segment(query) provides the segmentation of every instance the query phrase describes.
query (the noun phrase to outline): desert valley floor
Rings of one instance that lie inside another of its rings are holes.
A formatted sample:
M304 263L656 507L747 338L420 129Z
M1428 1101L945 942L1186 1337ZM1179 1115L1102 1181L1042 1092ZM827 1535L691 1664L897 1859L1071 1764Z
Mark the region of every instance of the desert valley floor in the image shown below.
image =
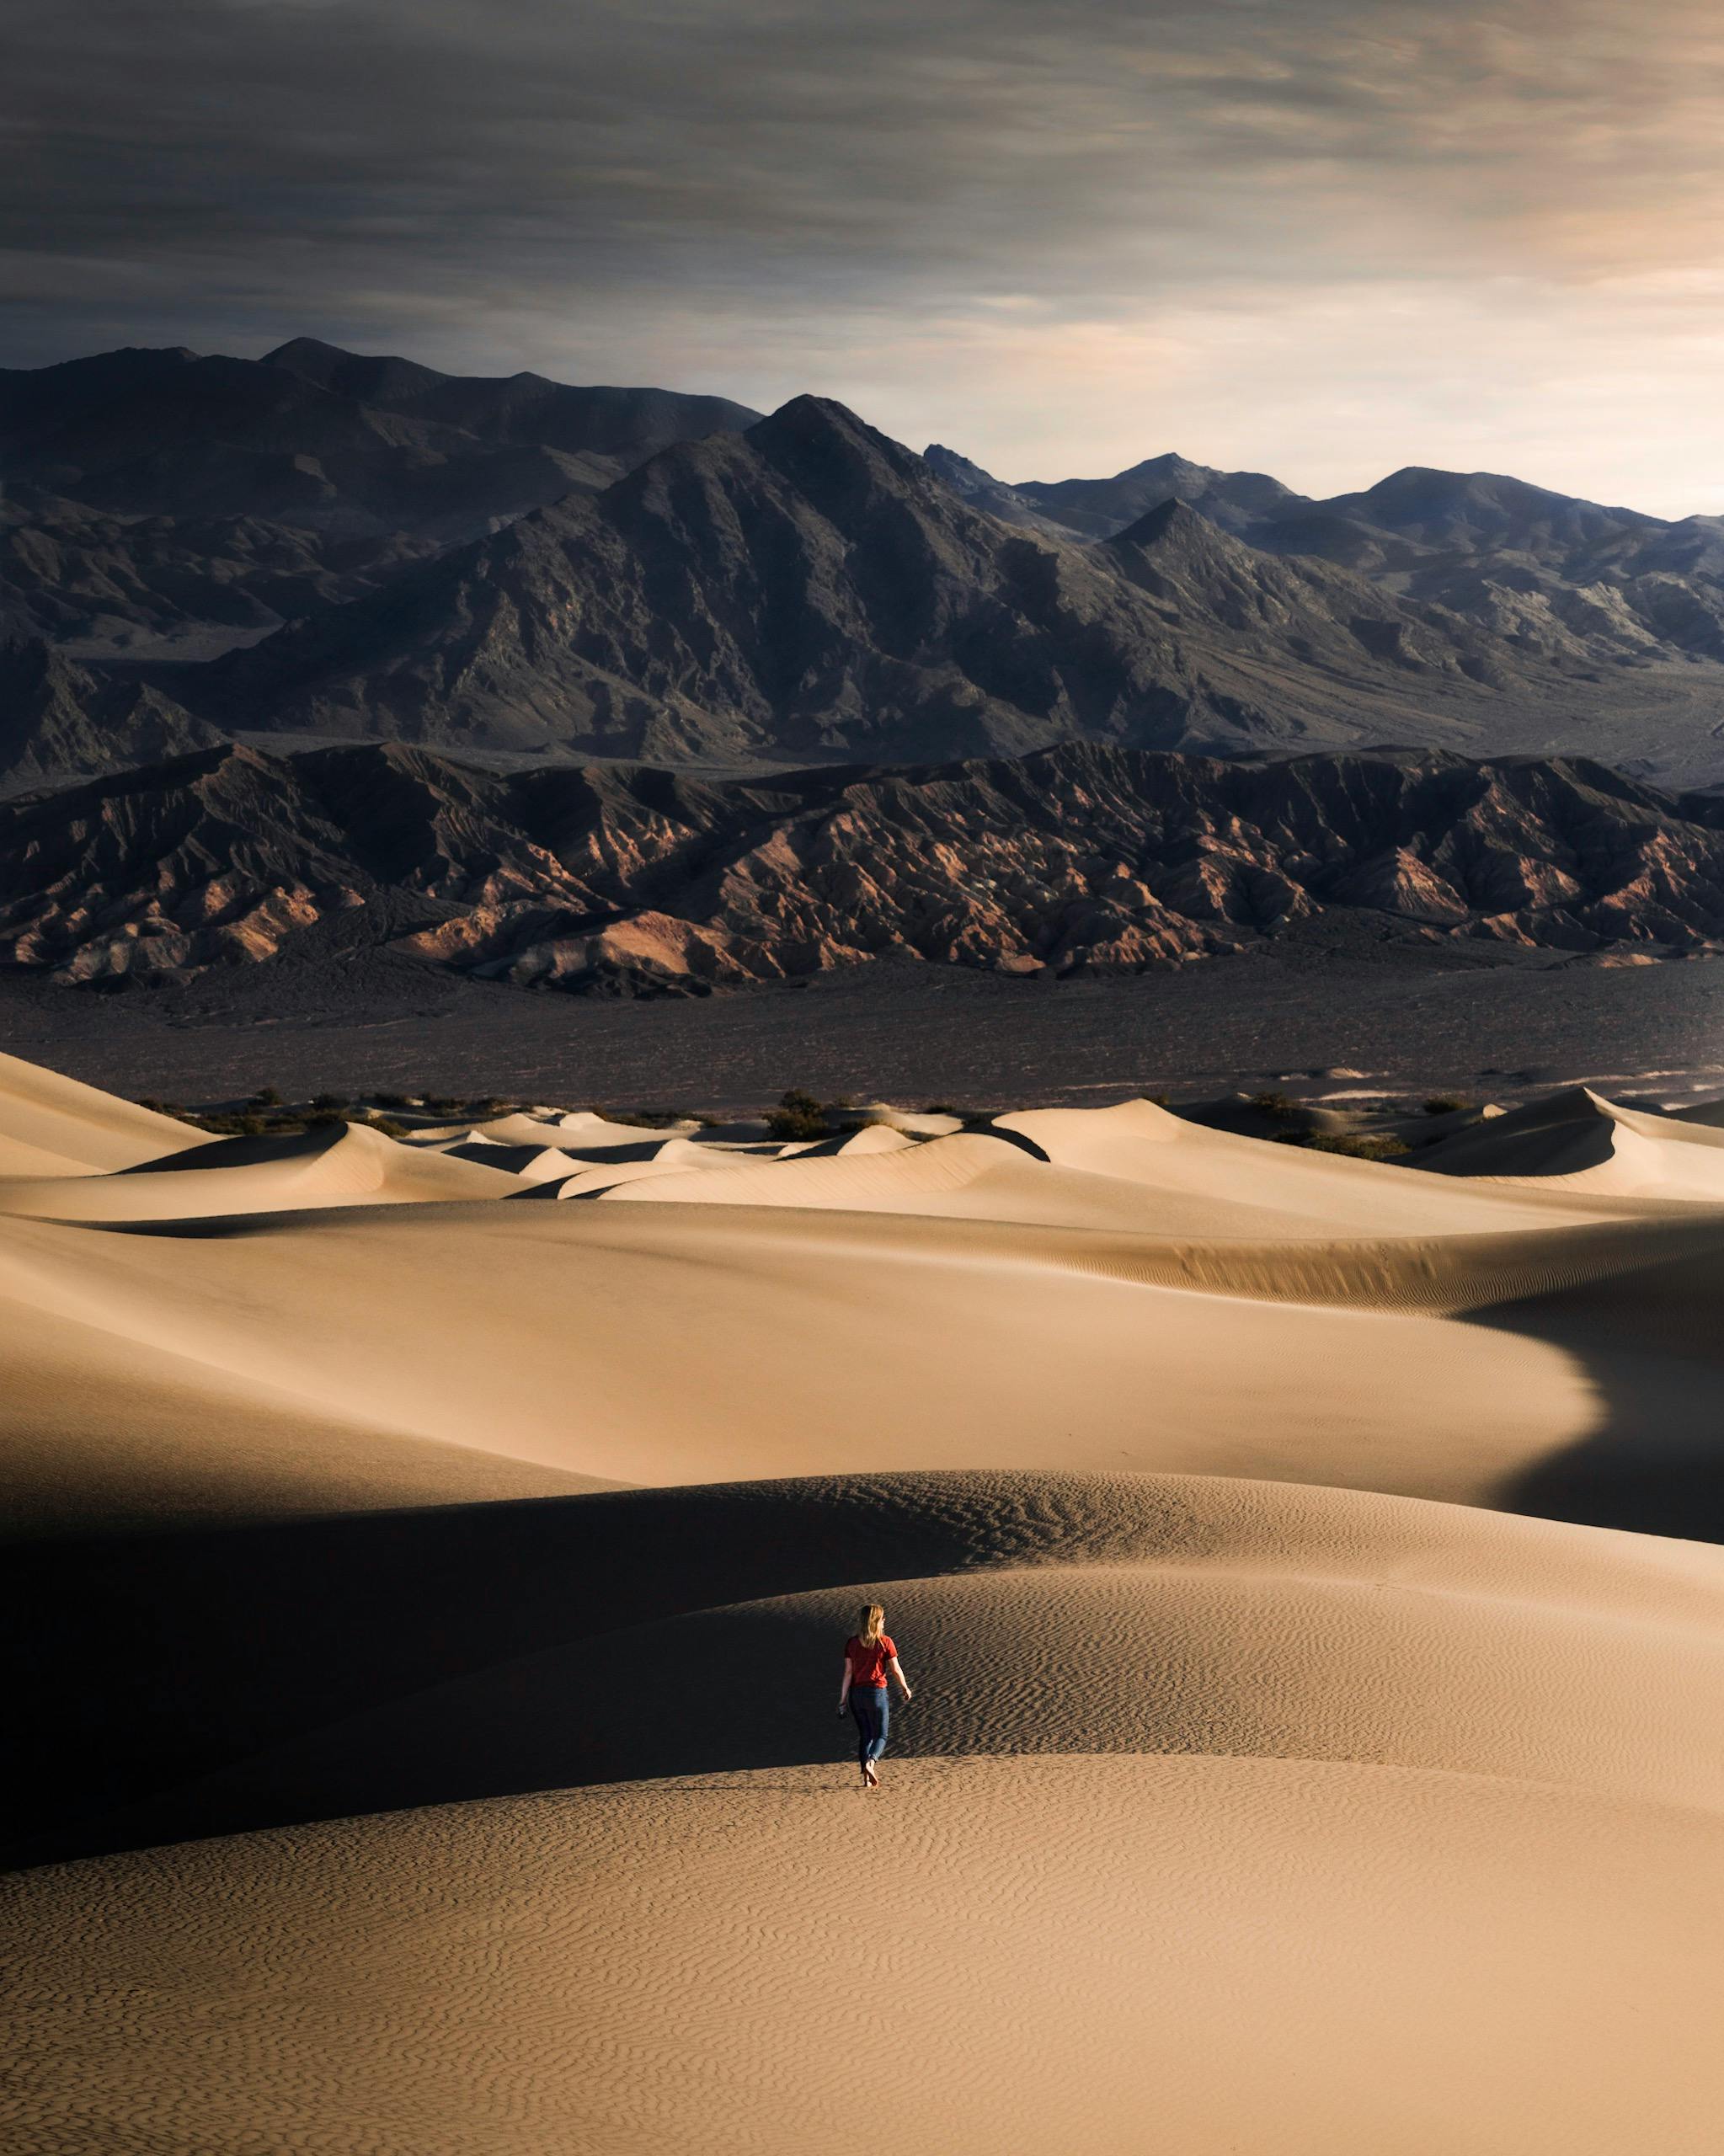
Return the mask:
M0 1060L6 1618L17 1656L0 1933L14 2005L0 2135L16 2156L820 2156L855 2145L862 2089L874 2154L1179 2156L1710 2156L1724 2094L1718 2028L1724 1909L1723 1110L1659 1115L1577 1086L1497 1112L1462 1107L1405 1161L1355 1159L1204 1128L1143 1100L974 1118L867 1109L858 1129L787 1146L747 1121L650 1130L574 1108L222 1138L18 1059ZM876 1795L863 1795L833 1708L840 1644L860 1600L881 1600L914 1684Z
M92 1085L176 1101L243 1096L267 1083L302 1098L333 1086L659 1106L745 1109L798 1084L830 1100L849 1093L1007 1108L1027 1101L1078 1107L1147 1093L1248 1090L1337 1066L1386 1090L1457 1088L1504 1102L1576 1082L1636 1097L1724 1093L1724 962L1599 965L1534 953L1444 947L1423 965L1361 949L1303 951L1289 937L1257 953L1159 973L1030 981L942 965L877 963L703 998L635 1002L531 993L387 956L349 964L220 969L173 993L77 991L0 969L0 1038Z

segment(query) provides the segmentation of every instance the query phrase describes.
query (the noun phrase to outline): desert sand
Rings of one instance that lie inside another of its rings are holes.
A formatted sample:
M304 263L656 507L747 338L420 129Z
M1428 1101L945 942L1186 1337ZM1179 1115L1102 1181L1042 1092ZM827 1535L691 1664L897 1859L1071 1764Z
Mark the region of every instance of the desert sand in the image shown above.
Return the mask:
M471 1124L221 1140L6 1059L0 1070L0 1255L8 1614L27 1625L0 1933L28 2009L0 2123L24 2156L139 2151L825 2156L857 2141L860 2086L873 2150L1509 2156L1699 2156L1716 2146L1724 1863L1724 1468L1715 1309L1724 1283L1724 1133L1575 1094L1456 1129L1409 1168L1228 1136L1150 1105L1018 1113L974 1129L875 1107L858 1134L784 1146L751 1127L652 1130L547 1108ZM913 1680L878 1795L863 1796L833 1708L840 1643L860 1599L882 1599Z

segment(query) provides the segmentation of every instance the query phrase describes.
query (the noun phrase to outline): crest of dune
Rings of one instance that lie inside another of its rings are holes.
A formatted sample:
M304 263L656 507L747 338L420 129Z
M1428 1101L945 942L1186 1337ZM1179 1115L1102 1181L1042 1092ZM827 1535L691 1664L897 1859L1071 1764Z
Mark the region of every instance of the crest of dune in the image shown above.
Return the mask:
M656 1164L651 1177L616 1182L608 1194L617 1201L787 1207L1123 1230L1221 1241L1483 1232L1546 1224L1549 1206L1413 1182L1369 1162L1279 1147L1193 1124L1145 1100L1107 1109L1035 1111L998 1116L990 1128L883 1150L867 1134L777 1161L728 1159L719 1174L672 1175Z
M1447 1176L1482 1179L1535 1189L1609 1197L1724 1203L1724 1129L1705 1123L1625 1108L1583 1087L1576 1087L1455 1133L1420 1155L1416 1165Z
M205 1134L168 1117L40 1068L13 1055L0 1055L0 1174L34 1177L79 1174L124 1168L205 1143Z
M575 1154L611 1151L660 1141L665 1133L636 1124L617 1123L589 1110L542 1116L520 1112L480 1124L468 1134L492 1143L510 1145L551 1146ZM429 1139L451 1134L430 1131L419 1134ZM675 1126L680 1132L695 1129L691 1123Z
M211 1139L189 1158L177 1151L112 1172L77 1177L0 1177L0 1214L70 1220L141 1223L202 1217L269 1214L310 1208L392 1205L506 1197L520 1187L520 1179L504 1169L447 1155L415 1150L363 1125L342 1123L295 1134Z

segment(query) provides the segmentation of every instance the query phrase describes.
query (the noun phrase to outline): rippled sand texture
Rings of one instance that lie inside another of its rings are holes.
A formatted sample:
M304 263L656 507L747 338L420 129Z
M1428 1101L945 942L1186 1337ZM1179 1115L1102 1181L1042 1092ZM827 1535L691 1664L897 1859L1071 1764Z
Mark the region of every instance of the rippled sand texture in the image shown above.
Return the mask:
M1720 1825L1716 1816L1465 1775L1262 1758L1068 1758L898 1764L878 1800L856 1798L821 1768L516 1798L149 1852L29 1877L13 1897L37 1925L24 1968L35 2054L10 2100L12 2148L39 2156L166 2148L375 2156L616 2156L624 2151L774 2156L873 2148L1332 2156L1336 2151L1701 2156L1716 2147Z
M1714 1320L1724 1268L1717 1134L1572 1097L1456 1134L1422 1174L1198 1130L1153 1107L1027 1113L969 1132L884 1115L857 1138L789 1155L750 1131L654 1133L546 1114L484 1129L214 1142L22 1065L1 1065L0 1192L8 1548L0 1594L20 1657L0 1940L20 2007L0 2140L23 2156L434 2156L1145 2151L1194 2156L1711 2156L1724 2095L1724 1528ZM834 1705L838 1644L860 1599L882 1599L916 1684L875 1796L862 1794Z

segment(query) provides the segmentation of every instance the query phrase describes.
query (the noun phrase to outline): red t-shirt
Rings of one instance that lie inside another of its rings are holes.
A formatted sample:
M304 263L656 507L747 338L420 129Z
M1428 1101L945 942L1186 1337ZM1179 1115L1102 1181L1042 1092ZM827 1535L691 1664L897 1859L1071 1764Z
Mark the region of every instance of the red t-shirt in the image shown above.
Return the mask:
M866 1644L854 1635L846 1643L852 1688L887 1689L889 1665L896 1657L895 1644L883 1631L874 1644Z

